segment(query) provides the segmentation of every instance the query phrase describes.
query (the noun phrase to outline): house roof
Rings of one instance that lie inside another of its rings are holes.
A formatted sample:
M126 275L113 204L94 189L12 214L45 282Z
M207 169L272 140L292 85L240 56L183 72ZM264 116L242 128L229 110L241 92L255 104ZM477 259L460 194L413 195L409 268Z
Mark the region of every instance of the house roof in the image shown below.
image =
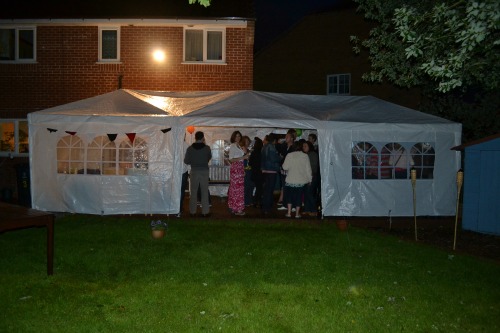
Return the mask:
M36 112L35 114L78 116L108 116L112 117L123 116L131 117L135 116L158 117L190 117L246 119L293 120L312 120L367 123L412 124L453 124L451 121L381 100L371 96L300 95L253 91L184 92L169 92L128 90L122 89L105 94Z
M500 138L500 133L497 133L497 134L482 138L477 140L471 141L461 145L457 146L451 148L451 150L464 151L467 147L476 145L494 140Z
M190 5L188 0L149 0L143 1L121 0L80 0L76 1L52 0L43 1L37 0L0 0L0 19L70 19L91 18L95 19L104 18L143 18L147 19L164 18L205 18L254 18L253 0L222 0L212 1L211 6L205 7L197 3Z

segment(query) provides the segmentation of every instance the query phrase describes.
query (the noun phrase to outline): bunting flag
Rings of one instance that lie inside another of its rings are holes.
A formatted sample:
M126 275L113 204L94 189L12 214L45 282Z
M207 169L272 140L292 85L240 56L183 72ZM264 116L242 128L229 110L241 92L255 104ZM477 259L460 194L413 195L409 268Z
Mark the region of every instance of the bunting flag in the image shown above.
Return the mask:
M47 130L51 133L56 132L59 130L51 128L47 128Z
M108 137L111 142L114 142L115 138L116 140L117 134L107 134Z
M126 133L127 136L131 142L132 143L133 143L136 135L136 133Z
M66 133L71 135L73 136L78 132L69 131L65 131Z
M170 131L172 129L170 128L165 128L167 129L162 129L161 132L166 133Z

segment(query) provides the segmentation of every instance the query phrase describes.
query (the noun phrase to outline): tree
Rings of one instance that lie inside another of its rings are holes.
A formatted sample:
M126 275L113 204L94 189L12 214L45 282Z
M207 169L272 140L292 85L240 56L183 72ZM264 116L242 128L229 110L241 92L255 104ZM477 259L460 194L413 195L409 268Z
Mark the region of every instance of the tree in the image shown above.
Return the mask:
M490 90L498 88L500 84L500 2L496 0L448 0L430 1L408 0L355 0L359 5L358 10L364 13L365 17L379 23L371 30L369 39L361 41L355 36L351 37L355 52L360 52L360 45L368 49L372 63L372 71L364 76L366 80L374 82L386 79L398 85L409 87L430 80L436 83L436 89L441 92L448 92L456 88L478 85Z
M423 110L457 121L475 121L481 129L478 133L473 132L476 126L464 127L464 136L469 139L497 132L500 126L495 118L486 125L481 116L498 118L499 103L495 93L500 86L500 2L496 0L439 0L433 1L411 0L354 0L358 5L358 9L366 18L375 22L375 26L367 39L361 40L356 36L351 36L354 52L359 53L364 49L368 51L371 64L371 71L364 74L363 79L372 82L388 81L403 87L420 87L424 95Z
M211 6L210 5L211 0L189 0L189 4L199 3L201 5L205 7Z

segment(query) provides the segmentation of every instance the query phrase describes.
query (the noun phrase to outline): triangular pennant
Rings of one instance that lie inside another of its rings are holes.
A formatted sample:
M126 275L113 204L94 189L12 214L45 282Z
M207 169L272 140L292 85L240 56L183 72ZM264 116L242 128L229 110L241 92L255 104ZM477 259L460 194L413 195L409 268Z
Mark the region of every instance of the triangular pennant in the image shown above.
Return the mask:
M132 143L133 143L136 135L136 133L126 133L127 136L131 142Z
M111 142L112 142L116 139L117 135L118 134L107 134L108 137Z
M78 132L69 131L65 131L66 133L71 135L73 136Z
M172 129L170 128L165 128L167 129L162 129L161 132L166 133L170 131Z
M51 128L47 128L47 130L51 133L56 132L59 130Z

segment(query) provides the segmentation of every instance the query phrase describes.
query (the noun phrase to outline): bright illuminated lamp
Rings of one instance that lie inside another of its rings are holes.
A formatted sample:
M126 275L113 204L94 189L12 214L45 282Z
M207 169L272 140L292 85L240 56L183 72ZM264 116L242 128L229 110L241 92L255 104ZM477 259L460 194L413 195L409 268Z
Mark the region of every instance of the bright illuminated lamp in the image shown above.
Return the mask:
M155 52L154 50L153 56L154 60L158 62L162 62L164 61L166 56L164 51L160 50L156 50Z

